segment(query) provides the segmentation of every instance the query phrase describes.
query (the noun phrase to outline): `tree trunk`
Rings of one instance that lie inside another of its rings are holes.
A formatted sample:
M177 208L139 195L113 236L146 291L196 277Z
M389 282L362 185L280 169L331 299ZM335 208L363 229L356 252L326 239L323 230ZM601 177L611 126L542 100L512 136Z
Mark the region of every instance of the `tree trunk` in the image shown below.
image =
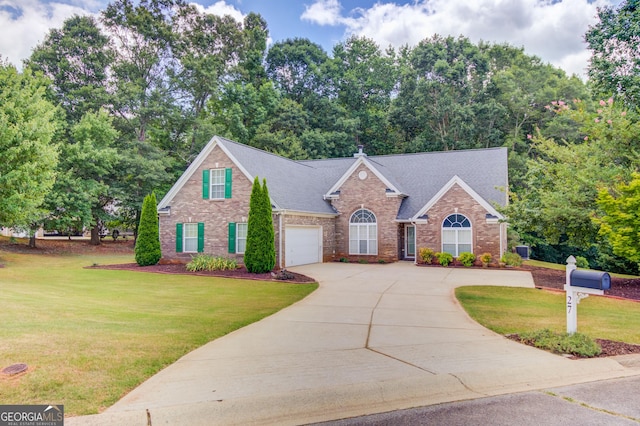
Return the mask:
M100 233L99 234L100 228L98 224L96 224L91 230L91 237L90 244L93 245L99 245L101 244Z
M28 246L31 248L36 248L36 237L34 232L29 238L29 241Z

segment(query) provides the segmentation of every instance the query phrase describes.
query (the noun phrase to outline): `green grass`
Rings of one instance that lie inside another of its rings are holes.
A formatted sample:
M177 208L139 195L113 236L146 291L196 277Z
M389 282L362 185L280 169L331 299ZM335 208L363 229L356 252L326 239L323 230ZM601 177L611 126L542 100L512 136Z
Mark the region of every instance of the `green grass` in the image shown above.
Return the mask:
M294 284L93 269L82 268L94 264L127 263L134 261L132 256L59 256L5 253L0 251L0 260L5 266L0 272L0 368L17 363L27 363L31 369L26 374L15 377L0 376L0 404L65 404L65 414L74 415L97 413L109 406L150 376L188 352L210 341L271 314L301 299L317 288L317 284Z
M456 288L456 296L464 308L475 321L500 334L525 333L547 328L557 332L566 332L566 322L565 297L564 293L533 289L484 286L472 286ZM594 296L582 300L578 306L578 332L594 338L599 338L625 342L633 344L640 344L640 303Z

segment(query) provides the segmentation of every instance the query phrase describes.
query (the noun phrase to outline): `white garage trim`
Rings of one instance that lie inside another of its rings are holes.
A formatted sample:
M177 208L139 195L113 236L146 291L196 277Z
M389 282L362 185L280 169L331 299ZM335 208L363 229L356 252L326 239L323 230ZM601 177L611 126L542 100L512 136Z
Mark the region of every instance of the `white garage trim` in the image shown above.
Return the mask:
M285 226L285 266L287 267L322 262L322 253L323 249L322 242L322 226Z

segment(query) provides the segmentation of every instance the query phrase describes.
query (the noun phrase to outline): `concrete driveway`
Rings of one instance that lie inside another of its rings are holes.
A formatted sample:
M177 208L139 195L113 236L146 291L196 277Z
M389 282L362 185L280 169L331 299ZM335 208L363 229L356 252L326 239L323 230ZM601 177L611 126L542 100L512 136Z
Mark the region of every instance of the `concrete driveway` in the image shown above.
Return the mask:
M102 425L112 424L147 425L147 414L154 424L193 425L230 424L301 424L446 402L463 400L640 374L640 370L612 359L571 360L513 342L478 325L467 316L453 296L453 288L465 285L492 285L534 287L530 273L518 271L439 268L420 268L408 262L385 265L368 265L333 263L310 265L292 269L320 280L320 288L304 300L268 318L209 343L185 356L138 387L102 414L68 419L68 425Z

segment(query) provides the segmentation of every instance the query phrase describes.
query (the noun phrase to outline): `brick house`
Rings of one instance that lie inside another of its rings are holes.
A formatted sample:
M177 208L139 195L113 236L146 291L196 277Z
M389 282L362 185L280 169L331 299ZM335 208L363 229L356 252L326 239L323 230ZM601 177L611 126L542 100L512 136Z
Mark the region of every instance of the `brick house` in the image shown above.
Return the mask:
M216 136L203 149L158 205L163 259L187 261L197 252L242 259L246 240L249 200L254 177L266 178L272 202L278 267L346 259L355 260L365 259L370 262L415 259L417 248L426 247L456 255L466 251L478 254L489 252L496 258L506 250L506 226L495 206L507 203L507 149L500 148L379 156L368 156L360 150L353 157L318 160L294 161Z

